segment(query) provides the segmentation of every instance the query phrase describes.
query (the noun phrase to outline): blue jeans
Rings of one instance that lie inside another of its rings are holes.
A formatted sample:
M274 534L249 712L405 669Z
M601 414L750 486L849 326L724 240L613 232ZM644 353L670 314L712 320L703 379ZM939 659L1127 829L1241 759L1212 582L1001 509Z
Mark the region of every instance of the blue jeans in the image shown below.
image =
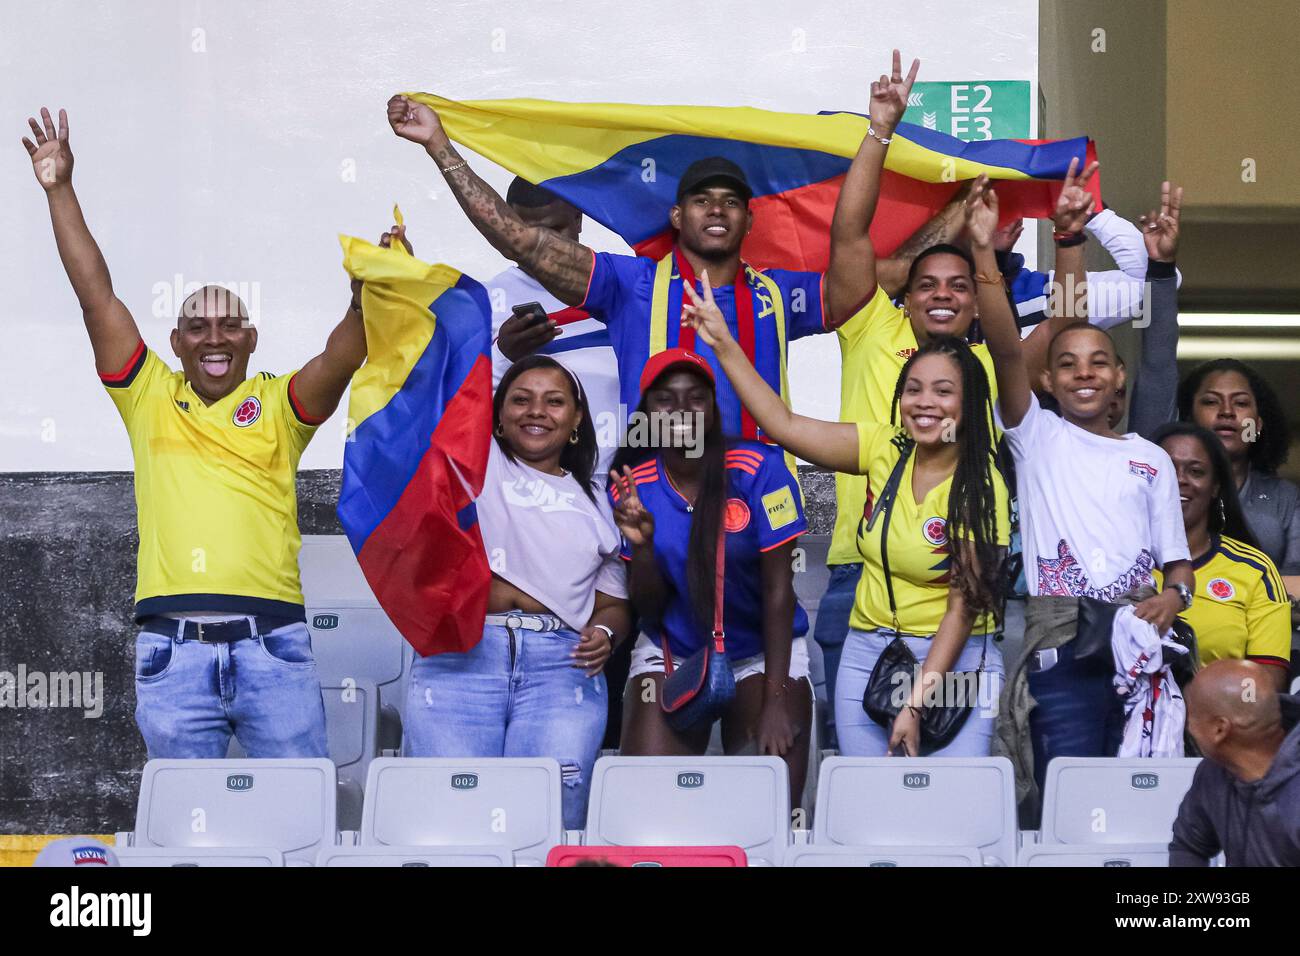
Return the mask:
M826 733L823 738L823 747L836 748L835 688L842 648L849 630L849 622L863 563L847 564L829 565L829 581L817 609L813 638L822 649L827 699L831 705L828 709Z
M136 638L136 720L151 758L225 758L232 732L251 758L324 757L328 756L324 706L307 624L294 623L236 642L207 644L142 630Z
M1041 798L1049 760L1059 756L1094 757L1115 756L1122 740L1124 721L1123 699L1113 689L1113 665L1109 653L1089 667L1075 662L1073 643L1067 643L1057 649L1057 662L1045 670L1028 673L1028 690L1036 705L1029 713L1029 724L1034 760L1034 774Z
M863 696L875 664L896 635L886 630L865 631L849 630L842 652L835 702L840 754L847 756L877 757L886 755L891 730L874 723L862 706ZM979 677L978 696L966 721L947 746L928 755L939 757L985 757L989 755L995 724L998 699L1005 673L1001 649L989 634L983 672ZM950 672L975 672L987 642L985 635L971 635ZM920 663L929 652L930 638L904 636L904 640Z
M607 716L606 682L603 673L590 678L573 665L572 655L581 637L568 628L542 632L485 624L481 641L470 650L415 658L411 673L404 717L403 754L415 757L554 757L562 769L564 826L567 830L584 828L592 772L604 733ZM526 615L546 619L550 615Z

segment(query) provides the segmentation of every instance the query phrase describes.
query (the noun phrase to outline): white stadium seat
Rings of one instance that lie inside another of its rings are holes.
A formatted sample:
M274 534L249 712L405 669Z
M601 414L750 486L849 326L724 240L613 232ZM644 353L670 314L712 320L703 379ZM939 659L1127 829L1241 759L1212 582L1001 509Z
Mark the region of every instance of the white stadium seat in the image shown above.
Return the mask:
M128 847L118 846L114 851L122 867L285 867L284 855L280 850L272 848L239 847L168 848L148 847Z
M898 851L943 853L976 849L985 865L1014 866L1018 836L1013 769L1006 758L865 758L831 757L822 762L811 845L873 848L895 847Z
M360 826L365 780L370 760L379 755L379 695L374 683L366 679L347 683L322 683L322 694L326 718L328 756L335 764L338 776L338 821L341 829L355 830ZM246 758L246 754L236 739L232 736L227 756L236 759Z
M751 865L779 865L790 841L789 781L785 761L771 756L729 757L619 757L602 757L595 764L584 844L594 846L740 846L745 852Z
M336 844L336 770L329 759L173 759L148 761L142 775L135 829L127 838L127 845L139 848L197 849L210 847L233 848L272 847L282 852L290 865L311 865L320 849Z
M319 674L323 683L338 684L347 679L372 681L385 697L384 702L400 708L400 686L406 669L410 647L389 620L384 611L375 604L358 606L341 603L308 605L306 615Z
M435 867L509 867L514 865L514 855L506 846L444 846L440 847L424 846L344 846L323 849L318 855L316 866L321 867L401 867L412 868Z
M381 710L380 747L395 749L400 746L400 714L403 708L406 680L414 653L379 606L344 535L305 535L299 557L307 620L321 681L332 684L348 679L373 681L379 690Z
M784 865L790 867L976 867L982 866L982 855L976 847L853 847L809 844L791 847L786 854Z
M1199 758L1154 759L1088 758L1063 757L1052 760L1046 773L1040 843L1079 845L1120 844L1168 844L1172 836L1172 824L1198 764Z
M356 830L360 825L364 788L370 762L379 755L379 734L380 712L379 693L373 681L359 679L353 683L321 684L325 710L329 757L336 765L339 781L339 824L341 829Z
M516 865L543 865L550 847L563 843L560 764L552 758L377 758L370 765L358 845L364 847L466 847L501 846L513 852Z
M1029 867L1168 867L1168 844L1137 844L1087 845L1039 844L1025 844L1021 851L1018 865Z

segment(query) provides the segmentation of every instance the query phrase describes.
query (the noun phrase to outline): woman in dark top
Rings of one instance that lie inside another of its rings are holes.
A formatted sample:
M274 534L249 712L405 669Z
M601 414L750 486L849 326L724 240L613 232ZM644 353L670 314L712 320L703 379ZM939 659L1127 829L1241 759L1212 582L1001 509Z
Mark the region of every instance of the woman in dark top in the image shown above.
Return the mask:
M1300 488L1275 474L1288 456L1289 442L1286 419L1276 393L1253 368L1235 359L1224 358L1201 364L1182 381L1178 395L1179 417L1208 429L1220 439L1230 459L1245 517L1261 548L1284 575L1300 575L1300 517L1296 516Z

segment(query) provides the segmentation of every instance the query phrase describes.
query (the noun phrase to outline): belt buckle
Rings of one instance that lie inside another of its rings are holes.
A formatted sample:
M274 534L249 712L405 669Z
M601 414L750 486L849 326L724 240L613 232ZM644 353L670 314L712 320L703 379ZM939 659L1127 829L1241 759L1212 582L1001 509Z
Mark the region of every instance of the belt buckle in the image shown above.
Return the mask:
M204 631L205 627L211 628L220 627L229 622L219 622L215 623L211 622L206 623L200 622L194 622L197 630L197 641L202 644L211 645L230 642L217 639L208 640L204 636Z
M511 614L506 617L506 626L511 629L516 630L522 629L523 625L523 619L520 615Z

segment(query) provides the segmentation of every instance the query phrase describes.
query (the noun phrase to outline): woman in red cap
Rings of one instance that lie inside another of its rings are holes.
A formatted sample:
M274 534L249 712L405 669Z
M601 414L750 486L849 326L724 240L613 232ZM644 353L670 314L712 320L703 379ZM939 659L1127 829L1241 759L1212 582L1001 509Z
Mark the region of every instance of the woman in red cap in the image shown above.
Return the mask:
M700 755L707 749L713 721L704 719L681 731L670 726L663 709L665 673L704 647L715 627L718 559L722 557L721 598L725 653L735 680L736 695L722 714L722 740L726 753L754 752L782 756L788 763L793 806L802 792L807 765L812 698L805 637L809 620L794 596L792 562L795 539L807 529L799 487L780 449L760 442L724 437L717 404L714 373L705 359L684 349L669 349L652 356L641 375L641 399L614 463L609 491L623 538L630 599L643 627L634 648L625 695L621 751L628 755Z

